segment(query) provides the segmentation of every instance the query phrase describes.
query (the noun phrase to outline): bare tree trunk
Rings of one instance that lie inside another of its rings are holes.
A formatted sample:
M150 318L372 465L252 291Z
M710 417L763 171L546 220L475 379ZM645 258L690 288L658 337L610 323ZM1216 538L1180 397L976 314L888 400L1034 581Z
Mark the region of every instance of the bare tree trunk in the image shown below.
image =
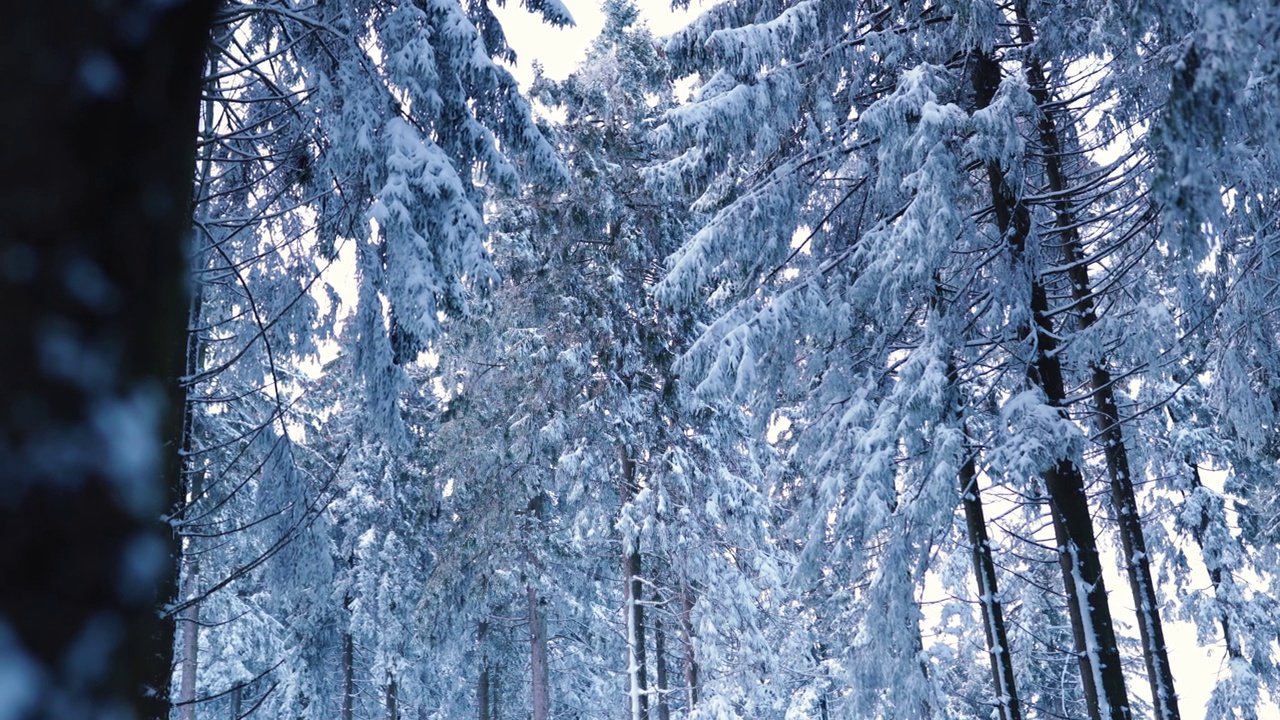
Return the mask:
M530 584L527 588L528 608L528 617L530 630L532 693L532 720L548 720L550 716L550 699L548 673L547 633L544 621L539 610L539 599L536 591Z
M699 672L693 644L694 633L692 625L692 613L694 605L694 596L686 581L682 576L680 591L681 607L680 618L682 642L684 653L684 665L687 711L691 711L697 705L699 698Z
M958 474L961 498L983 625L997 707L1000 720L1021 720L1021 709L1002 604L999 600L996 571L977 476L976 450L968 449L965 459ZM959 388L960 384L959 372L954 360L948 360L947 380L958 401L954 410L955 418L968 438ZM941 305L942 293L939 286L939 308L945 311L945 305Z
M1063 456L1041 474L1048 497L1081 676L1091 720L1129 720L1130 711L1121 663L1102 574L1100 558L1081 471L1071 458ZM1066 387L1058 351L1058 342L1044 284L1032 269L1030 293L1032 326L1025 331L1032 336L1034 353L1027 378L1043 392L1049 405L1056 408L1066 422ZM1031 232L1030 210L1013 193L998 162L989 161L986 167L994 212L1000 231L1010 244L1014 263L1027 263L1026 244ZM987 107L1000 83L1000 65L984 53L975 51L971 58L978 108Z
M396 682L394 676L388 673L388 683L386 687L385 701L387 713L387 720L399 720L398 699L398 691Z
M502 716L500 711L502 706L501 702L502 696L500 691L501 667L499 664L498 671L490 674L491 697L489 705L492 720L499 720Z
M192 557L187 558L186 586L184 594L190 603L182 614L182 653L180 669L180 681L177 699L180 720L195 720L196 702L196 688L199 648L199 623L201 603L196 601L199 590L199 559ZM192 497L198 496L201 490L200 474L194 474L192 482ZM192 550L189 544L188 551Z
M962 501L984 628L1000 720L1021 720L1021 712L1002 606L999 600L995 567L980 494L974 457L970 455L963 464L960 474Z
M354 644L352 632L348 631L343 634L343 654L342 658L343 668L343 692L341 716L342 720L353 720L355 692L354 679Z
M670 720L671 715L668 694L668 669L666 659L665 641L660 618L655 616L654 620L656 677L657 687L657 708L659 720ZM655 595L655 601L661 602L661 595Z
M648 695L644 631L643 588L641 577L641 558L638 538L623 538L624 606L628 654L629 700L632 720L647 720L649 700ZM623 508L629 503L636 489L634 461L624 443L619 450L622 468L622 482L621 497Z

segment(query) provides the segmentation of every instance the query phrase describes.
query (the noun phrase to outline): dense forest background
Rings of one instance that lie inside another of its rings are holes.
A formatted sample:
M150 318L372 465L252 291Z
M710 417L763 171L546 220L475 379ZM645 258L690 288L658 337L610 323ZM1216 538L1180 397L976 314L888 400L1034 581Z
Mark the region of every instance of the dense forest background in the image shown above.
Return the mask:
M604 0L605 27L574 74L516 85L516 56L487 0L245 0L218 5L202 70L192 203L185 353L171 435L174 586L160 613L163 637L173 637L171 692L153 686L147 717L434 720L978 718L1255 718L1273 716L1280 696L1280 222L1280 10L1270 1L723 0L668 38L654 37L631 0ZM560 0L524 0L523 7L555 27L574 22ZM6 625L0 622L0 681L21 676ZM86 58L79 77L90 90L115 77ZM92 426L132 429L130 406ZM1167 636L1192 634L1198 647L1171 651ZM92 292L92 271L63 281Z

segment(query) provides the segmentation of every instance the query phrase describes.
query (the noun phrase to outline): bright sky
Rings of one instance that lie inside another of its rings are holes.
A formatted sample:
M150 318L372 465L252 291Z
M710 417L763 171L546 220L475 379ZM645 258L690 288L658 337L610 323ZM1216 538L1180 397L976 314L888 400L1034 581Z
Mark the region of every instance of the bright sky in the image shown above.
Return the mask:
M562 0L576 21L576 27L560 29L548 25L538 16L530 13L515 1L508 1L504 7L493 8L518 56L518 66L511 70L524 87L532 78L531 64L534 59L543 65L546 75L554 79L565 79L583 58L587 48L603 28L604 18L598 0ZM665 36L683 27L700 13L703 7L698 0L691 1L689 10L671 10L669 0L637 0L644 21L656 36Z

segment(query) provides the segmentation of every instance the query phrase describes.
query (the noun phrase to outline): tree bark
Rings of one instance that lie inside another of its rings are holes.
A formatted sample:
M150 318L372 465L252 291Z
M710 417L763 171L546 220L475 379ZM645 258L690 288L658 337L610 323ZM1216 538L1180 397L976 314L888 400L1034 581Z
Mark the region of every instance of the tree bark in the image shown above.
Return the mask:
M1072 458L1062 457L1040 474L1047 493L1082 682L1092 720L1129 720L1130 709L1082 473ZM1035 350L1028 369L1028 379L1043 392L1047 401L1067 422L1065 381L1058 352L1058 343L1045 286L1026 256L1026 245L1031 229L1030 211L1015 195L997 161L989 161L986 167L993 209L1000 231L1010 245L1013 263L1024 265L1030 276L1031 327L1025 330ZM1000 83L1000 65L984 53L975 51L971 59L978 108L987 107Z
M680 589L681 607L680 619L682 642L684 653L684 666L686 693L687 711L691 711L697 705L699 698L699 670L693 644L694 633L691 618L694 605L694 596L686 581L682 576Z
M544 621L539 610L539 600L536 590L531 586L527 586L528 614L530 629L532 695L532 720L548 720L550 716L550 698L548 674L547 634Z
M645 649L642 569L638 538L623 539L624 607L628 653L629 699L631 720L647 720L649 705ZM622 468L622 481L621 500L624 508L630 501L636 490L634 461L624 443L619 450Z
M173 533L157 520L168 513L182 482L176 454L182 404L174 379L181 373L186 301L183 238L188 228L202 58L214 2L201 0L166 3L52 0L23 6L0 30L0 138L0 303L7 316L0 329L0 478L0 620L14 641L0 656L40 672L6 700L10 718L78 718L131 715L149 720L168 720L175 631L172 615L156 610L177 595L177 550ZM67 661L69 649L90 647L97 651Z
M666 659L665 641L660 618L655 617L654 623L655 645L655 659L657 703L657 709L659 720L670 720L670 705L667 693L669 687L668 680L668 669ZM655 602L661 602L661 596L655 595Z
M182 655L180 665L180 680L177 698L179 713L179 720L196 720L196 687L199 653L199 628L201 603L195 600L200 592L199 583L200 566L198 558L191 554L192 549L189 538L187 551L185 588L184 593L189 604L182 614ZM202 473L191 473L191 498L197 498L202 491Z
M238 685L232 689L230 700L230 720L241 720L243 693L243 688Z
M355 689L354 682L354 642L352 633L348 631L343 633L343 653L342 657L343 671L342 703L341 716L342 720L353 720L354 714Z
M983 506L977 481L976 462L971 454L963 464L960 474L962 501L986 640L1000 720L1021 720L1021 709L1001 602L999 601L996 574Z
M966 521L966 527L991 671L996 704L1000 720L1021 720L1021 708L1002 605L999 599L996 571L977 476L976 450L969 449L958 475L962 507ZM952 391L959 398L960 377L955 361L948 360L947 379ZM958 401L954 411L955 418L968 438L963 405ZM940 286L937 294L939 309L945 309Z
M387 715L387 720L399 720L398 699L398 691L396 682L394 676L388 673L388 682L385 693L385 700Z

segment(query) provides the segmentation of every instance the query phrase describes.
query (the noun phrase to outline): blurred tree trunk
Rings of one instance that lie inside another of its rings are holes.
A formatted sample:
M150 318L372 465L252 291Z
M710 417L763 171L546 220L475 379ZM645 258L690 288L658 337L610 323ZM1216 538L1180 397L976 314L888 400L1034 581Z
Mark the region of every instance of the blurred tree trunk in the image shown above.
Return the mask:
M95 2L54 0L22 6L0 29L0 187L0 301L8 317L0 327L0 372L6 380L0 403L0 640L0 664L30 669L17 696L7 696L6 718L75 718L123 716L168 720L175 628L172 613L156 611L155 603L169 603L176 593L177 565L173 533L159 521L168 513L182 485L177 448L183 406L173 379L182 372L187 291L181 238L187 232L202 63L213 3L209 0Z

